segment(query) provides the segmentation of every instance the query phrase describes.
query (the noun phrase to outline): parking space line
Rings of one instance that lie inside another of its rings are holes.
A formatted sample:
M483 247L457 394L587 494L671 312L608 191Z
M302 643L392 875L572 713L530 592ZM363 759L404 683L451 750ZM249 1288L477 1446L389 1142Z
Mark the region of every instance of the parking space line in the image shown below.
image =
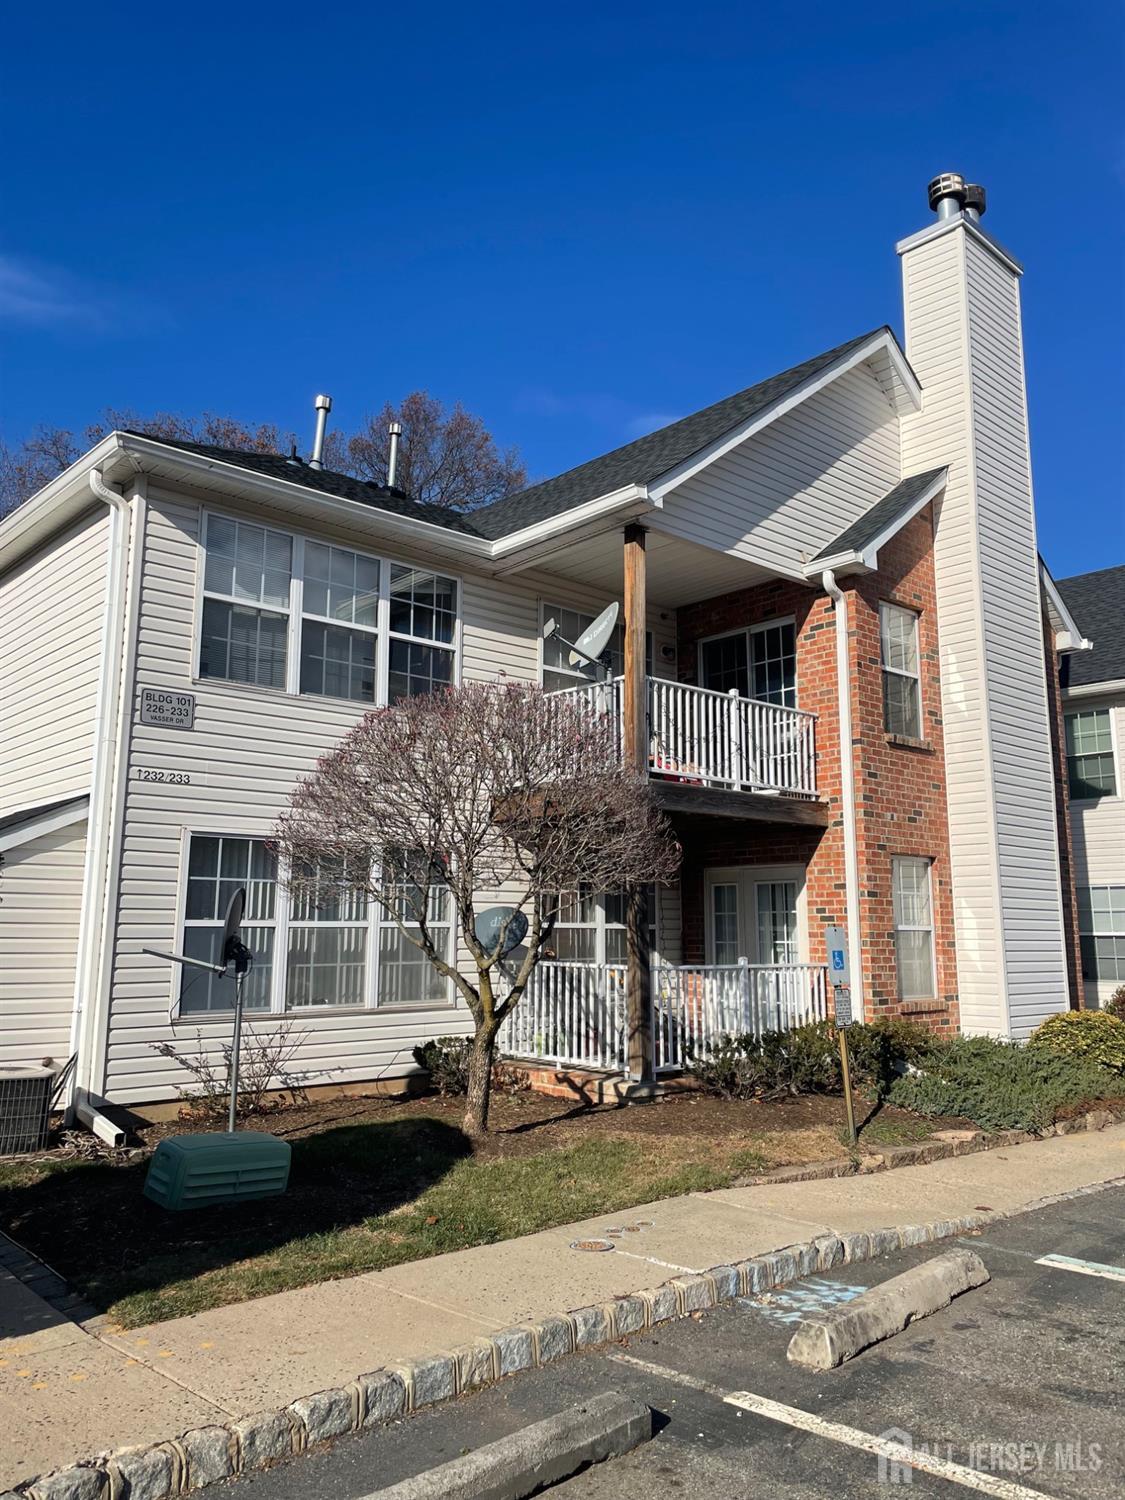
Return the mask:
M750 1413L871 1454L890 1463L919 1470L999 1500L1050 1500L1045 1494L990 1473L974 1469L906 1445L819 1417L814 1414L746 1392L726 1392L709 1382L677 1370L621 1353L614 1353L609 1358L661 1379L697 1390Z
M1076 1273L1125 1283L1125 1267L1111 1265L1055 1254L1049 1254L1036 1259L1035 1264L1071 1271Z

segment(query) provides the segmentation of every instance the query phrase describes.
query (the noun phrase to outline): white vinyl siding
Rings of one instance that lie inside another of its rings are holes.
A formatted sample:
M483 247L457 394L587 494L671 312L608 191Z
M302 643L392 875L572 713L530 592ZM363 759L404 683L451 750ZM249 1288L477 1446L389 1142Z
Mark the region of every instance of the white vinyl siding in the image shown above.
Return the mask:
M90 787L105 589L106 514L105 507L0 578L0 812L0 816L86 792Z
M69 1056L85 851L84 822L41 835L5 852L0 880L0 1067L36 1064L49 1056L61 1065Z
M645 520L648 526L799 578L805 562L900 481L899 421L873 372L862 366L852 370L667 494L663 508Z
M903 469L906 474L946 463L950 476L937 512L935 555L945 751L961 1021L965 1031L1026 1036L1043 1017L1068 1006L1068 990L1058 857L1053 767L1046 687L1034 516L1032 510L1017 282L1010 271L958 226L910 248L902 255L908 355L924 387L924 410L903 418Z

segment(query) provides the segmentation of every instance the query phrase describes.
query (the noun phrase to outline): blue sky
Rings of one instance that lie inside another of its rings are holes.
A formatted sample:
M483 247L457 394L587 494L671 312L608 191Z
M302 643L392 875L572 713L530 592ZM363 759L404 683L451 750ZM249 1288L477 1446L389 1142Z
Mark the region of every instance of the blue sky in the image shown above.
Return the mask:
M4 28L0 242L1 434L16 442L38 421L81 428L106 405L227 413L312 435L314 393L329 390L345 427L416 386L467 403L543 477L888 320L902 332L896 239L928 222L924 184L938 170L959 169L989 188L988 227L1025 262L1024 312L1041 545L1057 576L1123 561L1122 456L1122 20L1118 4L943 3L801 5L454 5L442 0L412 10L368 5L80 6L11 7Z

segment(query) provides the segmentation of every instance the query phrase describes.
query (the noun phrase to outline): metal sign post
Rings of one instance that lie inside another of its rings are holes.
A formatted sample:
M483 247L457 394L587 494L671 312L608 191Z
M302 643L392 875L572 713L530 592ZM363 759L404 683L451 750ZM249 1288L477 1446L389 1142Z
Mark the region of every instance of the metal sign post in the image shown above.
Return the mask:
M853 1020L850 983L850 969L846 931L843 927L831 926L826 929L827 964L830 981L833 987L833 1018L837 1031L849 1136L850 1142L854 1145L857 1141L854 1106L850 1075L850 1063L846 1030Z

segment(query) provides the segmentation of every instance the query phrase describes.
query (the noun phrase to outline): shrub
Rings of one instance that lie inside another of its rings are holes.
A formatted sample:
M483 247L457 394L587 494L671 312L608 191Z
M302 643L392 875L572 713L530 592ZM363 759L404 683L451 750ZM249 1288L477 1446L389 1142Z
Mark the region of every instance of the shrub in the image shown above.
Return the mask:
M1125 1022L1125 984L1116 989L1104 1009L1106 1013Z
M1030 1038L1029 1046L1048 1049L1062 1055L1083 1059L1118 1073L1125 1073L1125 1021L1105 1011L1064 1011L1050 1017L1039 1026Z
M245 1023L240 1043L238 1116L256 1115L307 1102L302 1075L294 1072L291 1065L309 1031L296 1031L292 1020L284 1020L273 1030L263 1030ZM195 1052L180 1051L173 1042L149 1043L152 1050L184 1069L195 1082L177 1088L187 1113L213 1122L226 1119L229 1107L232 1043L221 1043L217 1059L197 1028Z
M442 1095L464 1095L468 1090L469 1062L471 1043L469 1038L447 1036L434 1039L412 1049L415 1062L429 1073L434 1088Z
M1058 1109L1064 1105L1125 1096L1125 1083L1094 1063L1056 1053L1045 1047L1027 1047L986 1037L961 1037L934 1051L922 1072L897 1079L888 1090L889 1102L924 1115L966 1116L983 1128L1045 1129L1053 1123Z
M836 1030L832 1022L824 1021L783 1032L769 1030L758 1037L750 1034L722 1037L708 1058L692 1058L688 1068L704 1088L728 1098L765 1098L791 1094L838 1092L843 1088ZM890 1018L847 1028L853 1081L870 1087L880 1097L905 1065L926 1058L938 1044L929 1030L915 1023Z

